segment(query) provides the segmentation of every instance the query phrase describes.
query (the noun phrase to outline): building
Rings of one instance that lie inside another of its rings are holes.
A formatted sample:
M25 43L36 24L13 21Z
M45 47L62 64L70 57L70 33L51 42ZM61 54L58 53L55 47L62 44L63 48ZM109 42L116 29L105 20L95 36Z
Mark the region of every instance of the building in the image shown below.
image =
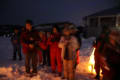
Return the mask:
M85 26L86 26L86 32L87 30L86 34L87 32L87 37L95 36L96 37L99 35L104 27L120 27L120 8L110 8L112 9L108 9L98 12L95 13L87 16L83 18Z

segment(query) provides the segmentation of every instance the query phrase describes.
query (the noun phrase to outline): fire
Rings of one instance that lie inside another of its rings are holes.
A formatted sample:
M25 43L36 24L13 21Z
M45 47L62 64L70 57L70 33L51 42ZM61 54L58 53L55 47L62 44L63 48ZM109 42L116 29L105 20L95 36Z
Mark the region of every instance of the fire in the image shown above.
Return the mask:
M94 73L92 74L96 74L94 67L95 63L94 56L95 48L93 48L92 54L91 54L88 67L89 72Z

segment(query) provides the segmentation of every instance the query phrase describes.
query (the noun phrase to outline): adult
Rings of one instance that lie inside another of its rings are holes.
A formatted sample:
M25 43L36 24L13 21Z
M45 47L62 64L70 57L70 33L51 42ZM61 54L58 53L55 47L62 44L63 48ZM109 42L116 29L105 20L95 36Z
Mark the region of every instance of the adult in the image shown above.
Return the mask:
M37 49L36 45L37 47L36 40L37 42L39 38L38 37L38 32L32 29L32 21L31 20L27 20L26 22L26 26L24 32L21 33L21 41L23 53L25 54L25 65L26 73L30 74L31 73L30 70L31 65L30 64L32 61L32 70L33 68L32 72L34 74L35 73L36 75L37 71Z

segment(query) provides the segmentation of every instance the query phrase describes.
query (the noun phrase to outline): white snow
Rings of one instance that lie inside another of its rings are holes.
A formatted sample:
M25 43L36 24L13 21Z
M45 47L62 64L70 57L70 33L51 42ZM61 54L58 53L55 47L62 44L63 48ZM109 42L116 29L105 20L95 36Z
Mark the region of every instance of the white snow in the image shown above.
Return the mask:
M13 50L12 45L9 38L6 38L0 37L0 80L61 80L61 78L59 77L55 77L53 74L45 72L45 70L48 71L51 69L48 67L42 68L38 67L38 75L34 77L30 78L31 77L27 77L24 75L25 69L24 64L24 60L20 61L19 60L15 61L12 61L12 52ZM81 50L80 57L80 63L77 67L76 72L76 80L94 80L93 78L95 77L87 71L87 66L86 64L89 60L89 56L91 55L92 47L92 41L96 38L90 38L88 39L82 39L82 46L80 50Z

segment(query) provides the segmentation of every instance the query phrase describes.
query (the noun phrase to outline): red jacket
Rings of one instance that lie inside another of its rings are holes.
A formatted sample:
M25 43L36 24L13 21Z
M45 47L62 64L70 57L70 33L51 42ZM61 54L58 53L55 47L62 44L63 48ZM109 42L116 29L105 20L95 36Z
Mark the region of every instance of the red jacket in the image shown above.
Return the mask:
M59 38L60 40L60 34L53 34L48 38L47 45L50 45L50 48L55 49L53 48L58 48Z
M80 63L80 59L79 54L80 54L80 50L77 50L77 55L76 53L77 59L76 63L77 62L78 65Z
M47 42L46 44L47 41L45 35L38 41L38 43L39 47L43 50L46 50L47 48Z

